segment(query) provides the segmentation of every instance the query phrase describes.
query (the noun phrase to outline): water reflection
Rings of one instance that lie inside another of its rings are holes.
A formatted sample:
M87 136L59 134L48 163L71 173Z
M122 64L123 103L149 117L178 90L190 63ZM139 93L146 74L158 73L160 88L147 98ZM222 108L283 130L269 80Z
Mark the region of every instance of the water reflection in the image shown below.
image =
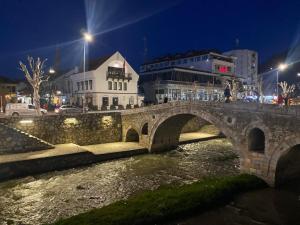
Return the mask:
M200 179L205 176L226 175L237 174L239 171L239 160L232 150L232 146L226 139L220 139L199 143L189 144L180 146L177 150L162 154L153 154L145 155L93 165L88 167L74 169L58 172L53 172L37 176L6 182L0 184L0 224L6 225L29 224L36 225L51 222L61 217L68 217L88 210L94 208L103 206L124 198L143 190L155 189L161 185L173 183L190 183Z

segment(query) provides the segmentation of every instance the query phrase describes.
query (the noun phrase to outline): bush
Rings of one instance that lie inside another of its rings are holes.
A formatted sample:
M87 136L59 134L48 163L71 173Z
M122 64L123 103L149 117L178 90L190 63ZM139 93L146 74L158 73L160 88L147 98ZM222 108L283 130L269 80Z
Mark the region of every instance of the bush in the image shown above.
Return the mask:
M122 105L118 105L118 109L120 110L124 110L124 106Z
M126 109L131 109L132 108L130 104L127 104L126 107Z
M236 194L247 191L259 188L266 187L266 185L263 181L256 177L251 175L241 175L233 177L211 178L191 184L179 186L166 186L154 191L147 191L138 195L131 197L127 200L117 202L99 209L95 209L85 213L74 216L68 219L61 220L55 223L55 225L113 225L152 224L167 221L169 221L178 217L188 215L196 211L202 211L228 203Z
M139 108L139 105L137 103L135 106L134 104L134 108Z
M110 105L110 110L116 110L116 109L115 105Z

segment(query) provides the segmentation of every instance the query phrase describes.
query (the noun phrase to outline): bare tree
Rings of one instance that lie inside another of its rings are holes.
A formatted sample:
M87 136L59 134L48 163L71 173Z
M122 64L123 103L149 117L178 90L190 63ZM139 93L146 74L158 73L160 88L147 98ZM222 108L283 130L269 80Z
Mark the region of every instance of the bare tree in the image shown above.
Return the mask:
M25 64L23 64L20 60L20 67L21 69L24 73L26 78L33 89L33 100L35 105L36 111L38 115L41 115L40 106L40 95L39 95L41 83L45 81L48 81L49 77L50 76L45 75L43 70L44 64L46 60L42 60L39 58L36 59L38 60L34 60L33 57L28 56L28 63L30 67L32 75L30 73Z
M292 93L293 93L295 89L295 85L294 84L290 85L288 85L288 84L285 80L284 82L280 82L279 85L281 87L283 96L286 97L287 97Z

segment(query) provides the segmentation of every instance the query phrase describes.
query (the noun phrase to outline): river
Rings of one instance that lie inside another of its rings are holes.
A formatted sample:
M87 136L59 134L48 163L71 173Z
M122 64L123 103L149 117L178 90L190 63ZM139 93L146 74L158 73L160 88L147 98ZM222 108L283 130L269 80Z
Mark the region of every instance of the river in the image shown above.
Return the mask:
M161 154L150 154L96 164L86 167L44 174L0 183L0 217L1 225L17 225L21 224L32 225L37 225L45 223L53 222L61 217L65 218L88 210L97 207L101 207L121 199L124 199L133 194L145 190L156 189L161 185L173 183L181 184L194 182L205 176L236 174L239 172L239 160L233 152L231 144L225 139L220 139L199 143L181 145L177 150Z
M207 176L215 176L234 175L239 173L239 159L233 151L232 146L226 139L217 139L208 141L189 144L179 146L176 150L160 154L150 154L96 164L85 167L33 176L0 183L0 225L38 225L52 222L60 218L64 218L96 208L104 206L121 199L125 199L134 194L146 190L152 190L166 184L180 184L191 183ZM264 202L265 197L272 194L276 195L276 191L269 188L256 193L254 198L249 192L240 198L247 198L239 203L238 200L226 207L205 214L180 221L173 222L170 224L202 224L211 225L216 224L221 225L226 223L213 223L210 219L225 215L231 216L227 209L232 209L232 212L244 210L239 204L244 204L253 198L260 199ZM241 224L250 225L250 223L228 223L229 224ZM200 223L200 221L205 221L206 218L208 223ZM251 214L247 219L251 221ZM293 193L290 191L286 191L288 194ZM291 199L295 200L293 194ZM293 205L296 201L291 201ZM250 198L246 196L250 194ZM286 202L290 202L288 198Z

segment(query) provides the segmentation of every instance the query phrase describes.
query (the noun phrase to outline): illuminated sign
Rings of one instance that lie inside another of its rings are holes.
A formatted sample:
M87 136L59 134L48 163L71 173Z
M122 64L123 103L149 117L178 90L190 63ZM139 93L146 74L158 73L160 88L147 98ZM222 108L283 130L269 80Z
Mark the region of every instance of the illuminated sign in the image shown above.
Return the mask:
M218 72L223 73L228 73L228 67L226 66L219 66Z

